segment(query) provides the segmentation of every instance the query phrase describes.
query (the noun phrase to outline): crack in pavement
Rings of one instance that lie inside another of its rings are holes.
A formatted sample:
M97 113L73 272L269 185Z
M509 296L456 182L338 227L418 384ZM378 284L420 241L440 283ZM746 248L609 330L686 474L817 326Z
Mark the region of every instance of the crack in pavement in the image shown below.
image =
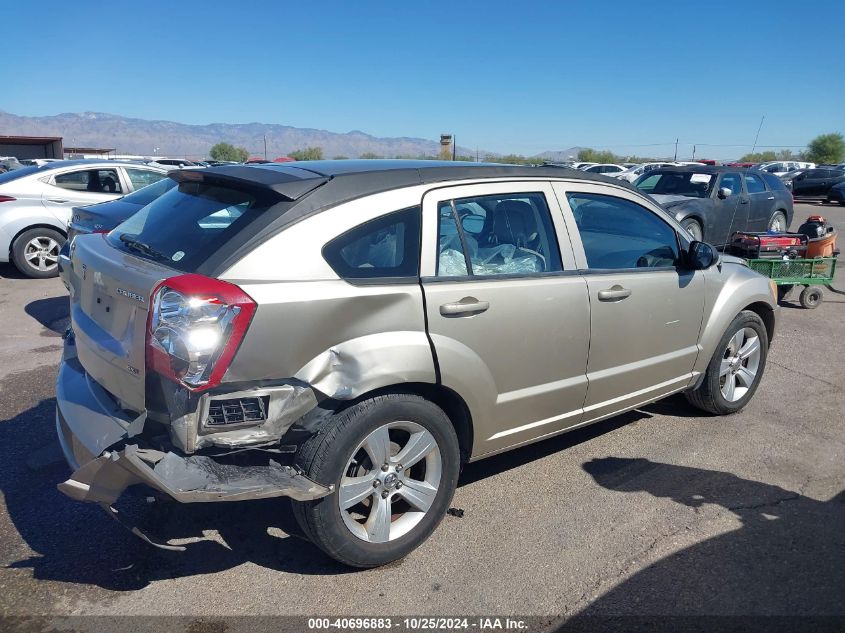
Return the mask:
M788 371L817 381L833 387L838 391L845 391L845 388L837 384L824 379L793 368L769 358L766 362L775 365Z

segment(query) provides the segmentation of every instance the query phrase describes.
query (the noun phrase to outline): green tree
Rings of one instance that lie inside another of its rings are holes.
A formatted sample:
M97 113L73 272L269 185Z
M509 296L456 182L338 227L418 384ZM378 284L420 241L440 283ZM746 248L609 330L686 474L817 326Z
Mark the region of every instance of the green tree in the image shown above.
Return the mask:
M307 147L305 148L292 151L287 155L297 161L318 160L323 160L323 152L321 147Z
M765 152L748 153L739 158L739 162L743 162L758 163L774 161L779 159L778 155L773 151L763 151ZM780 160L786 160L785 158Z
M334 160L344 160L348 159L348 157L343 155L338 155L333 157Z
M817 163L838 163L845 160L845 139L841 133L830 133L818 136L811 141L808 145L808 149L805 155L809 161Z
M360 155L361 160L362 159L378 159L382 157L372 152L365 152Z
M586 148L578 152L578 161L583 162L608 163L616 163L621 161L621 158L617 156L612 152L608 151L598 151L591 148Z
M222 161L227 161L244 162L248 159L249 155L248 151L243 148L236 147L229 143L221 142L214 145L209 151L209 155L212 159Z

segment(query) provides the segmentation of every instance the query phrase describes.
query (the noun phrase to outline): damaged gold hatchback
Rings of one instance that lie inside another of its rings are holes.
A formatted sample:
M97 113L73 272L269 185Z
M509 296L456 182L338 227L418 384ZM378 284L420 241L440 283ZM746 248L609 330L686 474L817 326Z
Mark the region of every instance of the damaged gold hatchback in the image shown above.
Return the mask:
M228 502L288 496L303 533L328 555L351 566L372 567L401 558L423 543L447 513L461 465L591 423L682 391L694 405L717 415L737 411L747 404L760 382L779 308L768 280L691 236L652 200L621 181L569 170L413 161L328 161L171 171L178 184L108 234L76 235L60 261L61 275L70 292L71 321L57 383L57 433L72 474L58 489L74 500L95 503L126 525L114 504L128 488L151 490L181 503ZM131 532L161 547L182 549L147 536L130 523Z

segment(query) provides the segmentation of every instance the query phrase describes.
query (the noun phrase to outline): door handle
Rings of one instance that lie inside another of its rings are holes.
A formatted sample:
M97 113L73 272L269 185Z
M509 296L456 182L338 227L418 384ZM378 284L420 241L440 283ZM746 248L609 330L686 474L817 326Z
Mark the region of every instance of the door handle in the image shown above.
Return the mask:
M49 198L48 201L56 203L65 203L69 201L66 199Z
M774 200L776 198L773 196L771 196L766 199L770 200Z
M747 204L749 203L749 199L745 198L746 199L740 199L740 204Z
M598 291L598 298L600 301L613 302L622 300L628 297L632 294L632 291L619 285L614 285L609 289Z
M456 316L470 316L475 314L479 314L489 309L489 302L485 301L480 301L473 297L464 297L458 302L444 304L440 306L440 314L447 317Z

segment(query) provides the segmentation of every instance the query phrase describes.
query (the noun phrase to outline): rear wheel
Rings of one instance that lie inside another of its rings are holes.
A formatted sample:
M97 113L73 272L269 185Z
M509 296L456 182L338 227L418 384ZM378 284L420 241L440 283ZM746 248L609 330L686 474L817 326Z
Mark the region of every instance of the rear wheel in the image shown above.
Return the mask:
M699 222L694 219L686 219L681 222L681 226L692 236L693 240L698 241L703 241L703 231L702 227Z
M721 339L705 373L705 377L699 387L685 394L688 401L695 407L714 414L723 415L739 411L750 401L758 386L765 368L768 349L768 338L764 324L756 313L749 311L742 311L732 322Z
M65 241L65 237L56 230L45 228L34 228L26 231L17 237L12 246L12 258L15 265L20 272L32 278L50 278L58 275L58 259L60 250Z
M803 289L799 297L799 301L802 306L807 309L814 309L818 307L823 300L823 291L821 287L816 285L812 285Z
M770 220L769 225L769 231L780 233L787 231L787 226L786 217L784 213L780 211L776 211L773 215Z
M333 493L319 500L293 503L295 517L306 535L328 555L345 564L356 567L375 567L404 557L427 539L441 521L453 496L459 472L459 449L454 427L441 408L418 396L391 394L365 401L327 419L321 431L305 442L298 452L296 462L316 482L335 485Z

